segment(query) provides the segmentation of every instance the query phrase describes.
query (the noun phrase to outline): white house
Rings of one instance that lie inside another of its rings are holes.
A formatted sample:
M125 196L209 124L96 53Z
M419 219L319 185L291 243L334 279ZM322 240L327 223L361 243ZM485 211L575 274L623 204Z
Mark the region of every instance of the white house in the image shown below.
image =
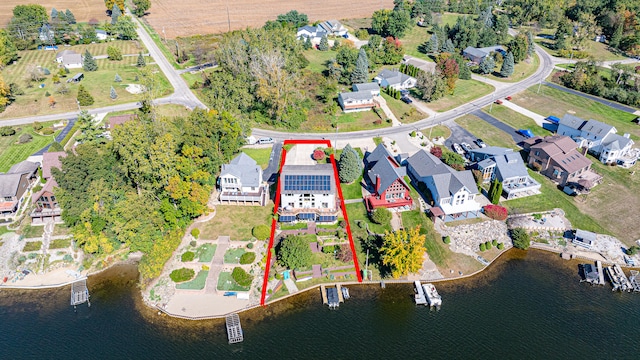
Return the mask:
M336 222L339 211L333 164L317 164L315 165L284 165L281 170L279 185L280 197L279 222L305 221L326 222Z
M328 35L337 36L342 36L346 35L348 31L339 21L335 20L330 20L319 23L317 26L319 30L320 29L321 29L325 31Z
M69 69L76 68L83 68L83 59L81 55L72 50L64 50L57 53L56 57L56 61L60 64Z
M480 213L481 205L475 200L478 190L471 171L456 171L443 163L436 157L421 149L415 154L407 159L407 172L414 181L424 184L429 191L433 203L430 211L433 216L448 221L477 217Z
M436 69L436 63L427 61L407 55L403 57L402 63L406 65L410 65L415 67L425 72L425 73L429 73L434 74Z
M391 87L397 90L402 90L411 88L415 87L418 80L410 76L395 70L389 70L385 69L380 72L374 79L381 87Z
M375 107L376 105L371 91L355 91L357 92L340 93L338 97L338 102L344 112L350 112L365 111Z
M107 34L105 30L96 29L95 31L96 35L96 38L101 41L106 40L107 40Z
M265 206L268 200L269 195L268 186L263 181L263 172L261 167L257 165L257 162L244 153L241 153L228 164L223 164L221 170L218 183L220 192L220 201L225 201L238 204L255 203Z
M379 96L380 94L380 87L378 83L376 82L371 82L369 83L364 83L354 84L353 83L352 88L354 92L366 91L370 92L372 96Z
M297 35L296 35L299 40L303 39L310 38L313 44L318 44L323 36L328 35L327 31L320 27L316 26L305 25L305 26L298 28Z

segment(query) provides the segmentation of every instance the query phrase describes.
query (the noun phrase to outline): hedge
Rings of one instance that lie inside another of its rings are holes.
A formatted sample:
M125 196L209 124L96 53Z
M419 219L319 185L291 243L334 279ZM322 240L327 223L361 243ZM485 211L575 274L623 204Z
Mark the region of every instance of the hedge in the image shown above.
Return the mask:
M193 228L191 231L191 235L195 238L197 239L199 236L200 232L199 228Z
M188 252L183 253L181 257L181 261L184 262L188 262L193 261L195 257L195 253L190 251L186 251Z
M256 257L255 253L253 252L246 252L242 254L240 258L239 263L244 265L245 264L249 264L253 263Z
M180 268L182 269L177 269L171 272L170 275L171 280L177 283L187 281L192 279L195 275L195 271L192 269L184 268Z
M240 286L250 286L253 279L254 278L243 269L239 267L235 267L232 272L232 277L236 283Z

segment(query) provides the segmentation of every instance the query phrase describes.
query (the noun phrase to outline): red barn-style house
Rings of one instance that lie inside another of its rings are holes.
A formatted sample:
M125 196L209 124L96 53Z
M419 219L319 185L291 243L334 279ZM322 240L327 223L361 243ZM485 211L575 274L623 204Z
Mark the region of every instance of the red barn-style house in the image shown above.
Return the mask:
M407 206L412 206L413 202L408 185L403 178L406 176L406 169L399 164L388 152L384 146L380 144L370 153L365 158L366 169L365 177L370 193L365 199L365 203L369 211L378 207L393 208Z

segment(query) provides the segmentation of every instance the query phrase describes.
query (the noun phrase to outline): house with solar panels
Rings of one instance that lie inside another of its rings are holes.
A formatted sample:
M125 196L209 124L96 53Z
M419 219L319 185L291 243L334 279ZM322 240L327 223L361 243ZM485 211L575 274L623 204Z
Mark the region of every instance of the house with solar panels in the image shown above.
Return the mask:
M339 211L336 184L336 180L334 176L334 169L332 164L317 164L315 165L284 165L280 174L279 190L280 196L279 221L284 222L306 221L321 222L334 222L338 219Z

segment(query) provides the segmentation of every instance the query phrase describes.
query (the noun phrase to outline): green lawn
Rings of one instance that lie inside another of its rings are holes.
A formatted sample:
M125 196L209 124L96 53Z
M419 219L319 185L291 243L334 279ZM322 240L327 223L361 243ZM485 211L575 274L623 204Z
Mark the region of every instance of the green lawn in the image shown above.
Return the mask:
M230 236L232 240L248 240L252 238L251 230L255 226L263 224L269 226L271 225L272 206L242 206L218 205L216 208L216 215L210 220L202 225L201 230L200 239L217 239L218 236Z
M392 98L386 93L381 93L382 97L386 100L387 105L399 121L403 123L410 123L418 121L423 119L428 116L416 109L415 107L405 103L400 100Z
M597 120L615 126L619 133L630 133L632 139L636 140L640 139L640 126L630 122L638 116L629 113L614 109L608 106L586 98L572 94L546 86L540 86L540 93L537 93L538 85L535 85L523 92L514 95L512 101L521 106L544 116L554 115L561 118L567 113L571 113L586 120L591 119Z
M240 150L257 162L258 165L262 167L262 169L266 169L268 165L271 153L272 148L244 148Z
M445 125L437 125L430 128L424 129L420 131L424 134L423 135L427 136L431 139L438 137L442 137L446 139L450 137L451 135L451 130Z
M324 51L320 51L315 49L303 50L303 54L309 62L307 69L313 72L322 73L326 69L325 64L328 60L336 57L337 52L332 50Z
M22 251L24 252L37 251L41 249L42 247L42 242L40 241L33 241L29 242L26 242L24 246Z
M8 230L7 226L1 226L0 229L0 236L2 236L2 235L10 232L13 232Z
M456 119L455 122L472 133L475 136L482 139L487 145L511 148L517 149L517 146L511 136L473 115L466 115Z
M405 34L400 40L405 50L405 53L414 57L424 59L422 60L432 61L430 57L426 54L418 50L418 48L430 39L431 35L430 31L431 27L426 28L415 25L408 29Z
M195 257L199 258L198 259L198 262L206 263L211 262L214 256L217 246L216 244L201 244L195 251Z
M280 230L297 230L306 229L307 227L307 223L305 222L299 222L292 224L282 223L279 225Z
M340 185L342 189L343 196L345 200L352 199L362 199L362 187L361 183L363 179L361 175L357 180L350 184L346 184L342 183Z
M44 226L33 226L27 225L23 230L22 234L24 238L35 238L42 237L44 232Z
M360 202L352 204L346 204L346 210L348 214L349 220L352 228L358 227L357 222L362 222L367 224L370 231L381 234L387 231L391 231L391 227L390 224L385 224L381 225L371 222L368 216L365 206L363 202Z
M51 241L50 246L49 244L49 249L58 249L67 248L71 246L71 239L57 239L59 240L55 240Z
M624 56L616 52L609 51L607 45L602 43L598 43L594 41L588 41L585 51L592 57L597 61L601 61L622 60L626 58ZM546 52L555 57L559 57L559 52L555 49L553 47L555 40L549 39L535 39L535 42L542 47L543 47ZM553 34L553 30L551 30L550 34Z
M543 136L551 135L552 133L538 125L534 120L511 109L505 106L495 105L495 106L483 108L483 111L516 129L529 129L536 135ZM491 107L491 112L488 111Z
M435 111L442 112L455 108L461 105L472 101L483 96L491 93L494 89L494 87L482 82L474 80L457 80L454 94L448 95L442 98L427 104L429 108Z
M16 130L16 134L9 136L4 136L0 137L0 172L7 172L11 166L26 159L31 155L53 142L55 135L59 134L60 130L51 135L40 135L33 130L32 125L23 125L19 127L12 127ZM19 144L18 140L22 134L29 134L33 137L30 142L23 144ZM44 127L48 127L53 123L43 123ZM0 126L3 124L0 120Z
M241 256L247 251L243 248L238 248L236 249L228 249L224 255L224 263L231 264L238 264Z
M581 212L576 205L572 197L565 194L554 185L549 179L544 176L529 170L530 175L541 184L541 194L507 201L503 204L508 208L510 214L515 213L525 213L551 210L555 208L560 208L564 210L567 218L571 223L574 228L578 228L599 233L607 233L607 231L591 217ZM603 187L608 185L599 185Z
M204 289L209 270L200 270L194 279L190 281L182 283L176 284L176 289L199 290Z
M251 288L249 286L245 287L238 285L233 278L230 272L221 272L218 278L217 289L224 291L247 291Z
M539 66L539 58L537 54L534 54L533 58L521 61L521 62L515 65L513 75L507 78L504 78L499 75L500 70L500 66L496 66L493 73L487 75L487 78L498 81L512 83L518 82L532 75L536 71Z
M390 127L392 124L385 121L387 119L382 119L372 111L362 111L358 112L344 113L341 112L338 117L338 132L347 132L371 129ZM375 124L375 122L380 120L383 121L379 124ZM379 111L381 115L384 116L383 112Z

